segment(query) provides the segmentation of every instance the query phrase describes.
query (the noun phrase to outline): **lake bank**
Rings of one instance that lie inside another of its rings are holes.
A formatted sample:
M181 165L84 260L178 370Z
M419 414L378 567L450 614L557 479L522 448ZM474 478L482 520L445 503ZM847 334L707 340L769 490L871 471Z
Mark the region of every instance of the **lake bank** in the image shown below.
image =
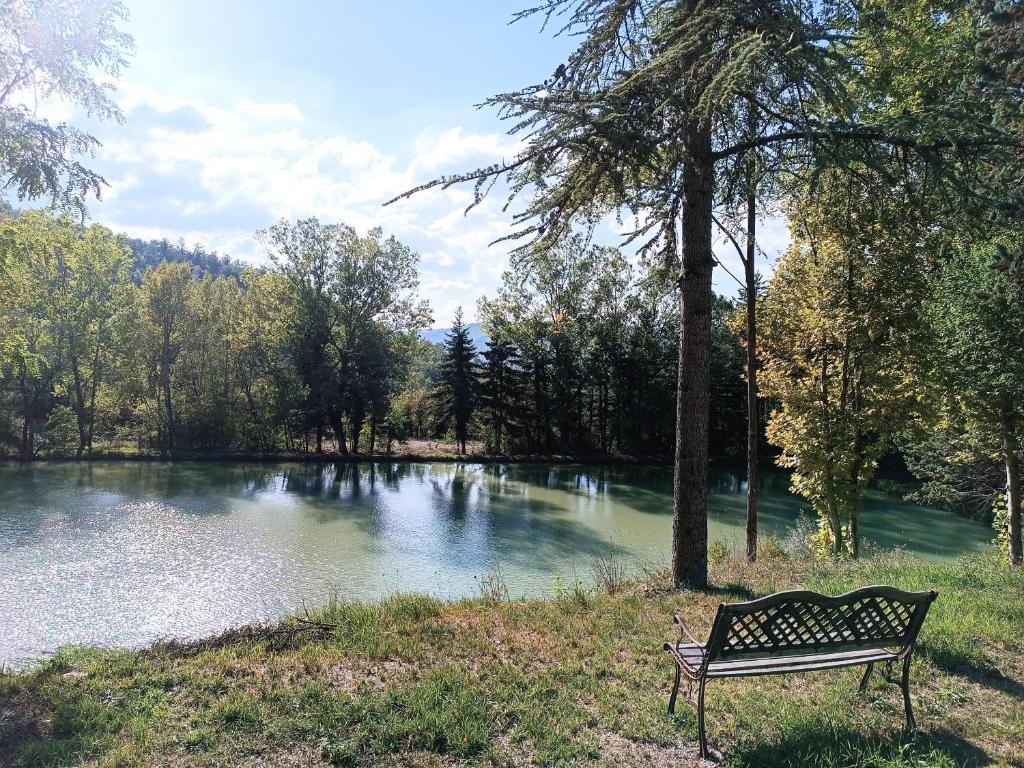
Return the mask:
M818 565L775 560L751 567L735 562L712 566L712 590L671 592L662 575L606 591L568 589L554 600L536 601L472 600L446 604L425 596L397 595L378 603L336 603L297 619L198 643L155 646L138 652L70 650L26 673L0 677L0 763L27 768L85 760L87 765L162 766L550 765L696 766L694 713L683 703L673 719L664 713L673 670L660 645L675 638L670 615L682 611L699 636L706 633L716 605L798 586L836 594L867 583L887 583L907 589L938 589L939 596L924 626L911 677L920 734L904 736L899 690L877 682L864 697L857 694L859 670L720 681L708 693L708 735L728 766L884 765L903 766L1015 765L1024 751L1024 638L1023 574L984 557L939 564L888 556L858 563Z

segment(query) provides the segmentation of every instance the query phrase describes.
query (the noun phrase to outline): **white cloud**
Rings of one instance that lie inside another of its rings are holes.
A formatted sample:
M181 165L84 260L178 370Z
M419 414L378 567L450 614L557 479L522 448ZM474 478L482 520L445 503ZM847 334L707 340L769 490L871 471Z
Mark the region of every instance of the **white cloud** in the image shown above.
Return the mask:
M125 126L103 126L107 137L97 160L111 184L103 202L92 206L93 218L136 237L182 239L250 261L263 262L264 256L254 237L255 230L282 218L316 216L327 221L343 221L363 231L378 225L421 252L422 291L435 309L437 323L447 323L459 303L472 315L478 295L491 291L506 261L504 248L487 245L508 232L510 216L500 210L500 201L486 201L467 217L463 214L473 195L466 189L432 190L383 208L385 200L436 176L498 161L515 153L518 144L505 135L471 133L458 126L424 130L410 142L411 159L403 163L370 142L342 134L321 136L307 125L297 104L239 101L227 107L174 96L123 82L118 97L127 118Z

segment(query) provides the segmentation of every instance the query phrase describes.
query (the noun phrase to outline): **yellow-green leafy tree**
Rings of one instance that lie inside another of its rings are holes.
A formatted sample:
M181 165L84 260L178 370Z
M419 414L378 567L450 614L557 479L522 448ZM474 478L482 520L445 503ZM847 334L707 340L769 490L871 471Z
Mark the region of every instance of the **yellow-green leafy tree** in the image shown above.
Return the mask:
M92 448L97 392L102 384L101 374L111 352L111 318L126 301L131 289L129 270L131 255L126 245L106 228L96 225L83 229L67 217L57 217L41 212L24 212L0 221L0 289L3 295L0 367L5 369L4 378L13 381L21 408L22 458L32 458L36 427L46 421L47 407L58 401L75 426L78 457Z
M918 313L924 279L919 263L929 248L915 219L892 191L875 195L868 184L861 186L835 176L789 211L794 245L781 257L760 308L763 395L779 403L768 419L767 438L782 449L779 465L793 470L792 489L811 503L822 522L821 542L832 556L859 555L858 525L865 487L900 426L915 412L920 398L913 374L914 348L920 342Z

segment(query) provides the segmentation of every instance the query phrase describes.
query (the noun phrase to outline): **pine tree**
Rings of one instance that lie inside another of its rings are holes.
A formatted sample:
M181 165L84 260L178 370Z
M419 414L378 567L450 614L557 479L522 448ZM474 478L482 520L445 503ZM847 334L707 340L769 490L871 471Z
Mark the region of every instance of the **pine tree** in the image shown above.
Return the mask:
M507 447L509 432L513 427L512 414L520 410L522 390L522 361L519 351L514 345L507 343L496 337L491 337L488 342L487 349L482 353L485 363L480 389L480 406L492 430L492 451L497 454L502 453L503 445Z
M443 432L453 425L460 454L465 454L469 426L476 404L479 387L475 345L463 320L462 310L459 306L452 326L445 338L440 365L440 376L435 396L439 412L439 431Z

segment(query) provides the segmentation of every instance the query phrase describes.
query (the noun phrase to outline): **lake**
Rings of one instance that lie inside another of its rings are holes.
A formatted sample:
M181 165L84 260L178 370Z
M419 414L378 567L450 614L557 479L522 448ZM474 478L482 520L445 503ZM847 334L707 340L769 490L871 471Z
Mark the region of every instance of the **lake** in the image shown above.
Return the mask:
M237 624L294 611L331 597L371 599L399 591L427 592L446 599L478 594L484 574L498 571L513 597L551 595L554 579L589 581L594 556L616 556L628 564L669 562L671 520L671 470L667 467L385 462L325 464L94 462L0 466L0 663L21 664L64 645L139 646L159 638L204 636ZM982 547L992 536L989 528L950 514L869 492L861 525L864 537L884 547L902 546L924 558L947 558ZM709 506L711 537L742 549L746 483L730 472L714 471ZM788 493L786 475L765 472L761 489L760 530L782 535L807 505Z

